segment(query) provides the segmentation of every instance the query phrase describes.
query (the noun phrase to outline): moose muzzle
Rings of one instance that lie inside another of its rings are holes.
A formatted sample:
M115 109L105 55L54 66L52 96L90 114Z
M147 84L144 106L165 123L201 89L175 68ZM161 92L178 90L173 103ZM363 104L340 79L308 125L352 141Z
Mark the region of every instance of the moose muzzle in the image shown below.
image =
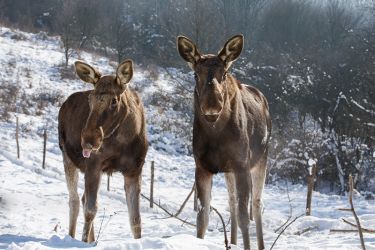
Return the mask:
M93 130L84 129L82 132L81 139L82 153L83 157L88 158L90 158L91 154L92 151L96 151L100 149L102 142L104 138L104 135L102 127L97 128L99 129L91 129Z

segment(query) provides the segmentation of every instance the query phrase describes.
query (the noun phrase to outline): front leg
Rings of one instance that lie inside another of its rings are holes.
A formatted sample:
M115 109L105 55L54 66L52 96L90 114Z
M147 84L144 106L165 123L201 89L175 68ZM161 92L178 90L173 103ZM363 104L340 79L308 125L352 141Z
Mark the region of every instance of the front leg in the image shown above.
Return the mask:
M133 235L135 239L141 238L141 227L140 204L141 181L141 174L133 176L124 176L125 186L126 200L128 209L129 219L130 224Z
M203 239L208 226L209 220L210 206L211 196L212 182L212 178L213 174L210 172L202 168L198 162L196 164L195 182L196 180L197 196L199 201L197 219L197 237Z
M86 167L85 178L85 188L84 195L82 199L84 212L84 221L85 219L82 237L82 241L90 243L95 241L93 222L97 212L97 199L100 181L101 179L101 173L100 169L98 169Z
M244 249L250 250L249 226L249 216L248 209L249 201L250 185L249 180L250 170L239 171L239 172L235 173L236 189L237 196L238 202L237 210L238 224L241 230L243 238Z

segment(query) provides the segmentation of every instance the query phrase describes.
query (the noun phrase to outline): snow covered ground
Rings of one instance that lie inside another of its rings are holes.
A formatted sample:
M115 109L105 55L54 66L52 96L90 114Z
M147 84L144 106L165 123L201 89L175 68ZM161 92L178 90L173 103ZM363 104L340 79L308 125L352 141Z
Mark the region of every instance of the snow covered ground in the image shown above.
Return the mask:
M151 209L147 200L141 199L142 228L143 238L135 241L131 235L124 195L123 180L120 174L115 174L111 179L111 192L106 191L106 178L103 177L99 199L99 208L95 223L96 234L101 229L97 246L89 245L68 237L68 197L63 170L62 159L57 140L57 114L59 104L48 104L40 114L35 104L29 103L28 112L19 111L17 115L21 126L20 141L21 156L18 160L15 139L15 112L8 123L0 120L0 249L75 249L79 248L112 249L224 249L224 241L221 223L215 212L211 212L209 229L204 240L195 238L195 228L174 218L170 218L161 210L155 206ZM64 58L57 38L45 37L40 34L31 34L0 28L0 87L7 82L21 87L26 98L34 95L59 93L64 98L76 91L91 87L78 80L61 80L58 68ZM349 225L342 222L341 217L354 222L350 213L336 210L348 206L347 197L323 194L314 192L312 206L312 216L299 218L281 235L273 249L360 249L358 233L330 233L330 229L352 229ZM192 187L194 180L194 163L192 157L180 154L172 148L181 144L175 135L168 135L166 140L159 134L149 134L156 144L159 139L166 145L163 151L157 151L152 145L149 150L143 172L142 193L149 197L150 169L150 162L155 160L155 200L172 213L176 212ZM306 186L281 184L266 186L264 193L264 207L263 220L266 249L270 248L278 235L275 231L286 221L292 211L291 220L305 212ZM142 96L146 98L159 88L166 92L170 87L167 76L161 74L156 82L147 79L147 72L137 69L133 83L139 89L143 89ZM375 229L375 201L356 195L354 199L356 210L364 227ZM225 221L229 220L226 189L222 175L217 175L214 180L212 205L220 211ZM81 53L82 58L108 74L113 71L112 63L108 59L85 53ZM192 198L179 217L195 224L195 215ZM46 169L42 169L42 130L48 127ZM366 249L375 249L375 235L364 233ZM80 239L83 226L83 216L81 211L77 227L77 239ZM254 222L251 222L251 246L256 250L256 242ZM241 249L242 239L239 232L239 246L232 246L232 249ZM81 174L79 189L81 195L83 191L83 179ZM20 106L26 101L19 97L16 104ZM14 39L14 35L22 36L22 39ZM154 111L147 109L148 116Z

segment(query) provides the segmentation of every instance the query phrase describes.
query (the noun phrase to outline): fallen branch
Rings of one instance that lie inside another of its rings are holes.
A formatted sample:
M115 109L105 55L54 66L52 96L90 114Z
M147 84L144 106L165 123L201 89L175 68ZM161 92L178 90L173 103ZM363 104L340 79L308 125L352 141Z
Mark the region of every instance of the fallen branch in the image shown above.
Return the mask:
M178 216L182 211L187 203L188 199L189 200L195 189L195 181L193 185L193 186L189 194L186 198L184 202L183 202L181 206L174 216Z
M105 216L106 211L104 207L104 211L100 226L98 231L97 238L94 244L94 246L97 246L101 233L101 231L103 223Z
M309 227L308 227L302 230L295 232L294 235L301 235L307 232L318 228L318 226L311 226Z
M293 209L292 204L291 206L291 201L289 193L288 182L286 182L286 186L287 196L289 203L289 215L287 219L280 227L273 231L276 233L288 223L292 217Z
M352 213L356 221L357 226L360 238L362 249L365 250L366 248L364 242L362 230L360 222L355 210L354 207L352 198L353 194L353 189L354 187L352 175L349 175L349 186L350 190L349 195L349 202L351 207Z
M335 233L356 233L359 231L357 230L340 229L330 229L330 232Z
M347 211L351 212L353 210L349 208L340 208L337 210L342 211Z
M275 240L272 245L270 249L271 250L272 250L274 246L279 238L288 227L292 224L299 218L303 216L305 214L302 214L296 217L284 227L282 231L280 232Z
M226 231L226 226L222 216L221 215L217 209L211 206L211 209L217 213L220 218L221 221L223 226L224 235L224 239L226 250L229 250L230 248L230 246L228 246L228 241Z
M196 227L196 225L180 218L177 216L176 216L170 212L165 208L159 204L153 201L153 203L161 209L167 214L171 217L175 218L181 221L185 224L187 224L191 226ZM141 194L142 197L149 201L150 201L150 198L149 198L143 194Z
M120 213L121 212L126 212L122 210L114 212L109 216L108 220L104 226L102 229L102 227L105 216L105 211L106 211L104 208L104 212L100 227L98 233L97 238L94 244L94 246L97 246L99 239L101 235L101 232L105 231L104 230L108 225L113 216L114 216Z
M357 228L358 231L358 226L355 224L343 218L342 221L346 223ZM371 229L363 228L363 227L361 228L363 232L370 233L375 233L375 230Z
M353 187L354 187L352 175L349 175L349 200L350 208L343 208L338 210L345 211L351 211L356 221L356 224L357 230L354 230L359 233L360 240L362 249L365 250L366 250L363 237L363 230L360 223L359 219L354 208L353 199ZM337 232L336 230L335 232Z

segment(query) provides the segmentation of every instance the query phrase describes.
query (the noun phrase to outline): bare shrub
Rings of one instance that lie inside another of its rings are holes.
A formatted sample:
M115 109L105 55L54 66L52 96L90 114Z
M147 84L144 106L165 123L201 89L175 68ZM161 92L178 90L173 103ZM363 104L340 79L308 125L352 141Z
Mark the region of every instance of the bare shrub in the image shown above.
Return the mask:
M6 82L1 85L2 92L1 90L0 95L0 119L2 120L9 121L11 117L10 112L15 112L16 110L16 99L19 92L19 87L16 85L12 84L8 82Z
M56 66L59 72L60 76L62 80L75 80L77 79L75 74L75 70L73 65L68 65L70 66L65 67L65 63L64 65L60 65Z

